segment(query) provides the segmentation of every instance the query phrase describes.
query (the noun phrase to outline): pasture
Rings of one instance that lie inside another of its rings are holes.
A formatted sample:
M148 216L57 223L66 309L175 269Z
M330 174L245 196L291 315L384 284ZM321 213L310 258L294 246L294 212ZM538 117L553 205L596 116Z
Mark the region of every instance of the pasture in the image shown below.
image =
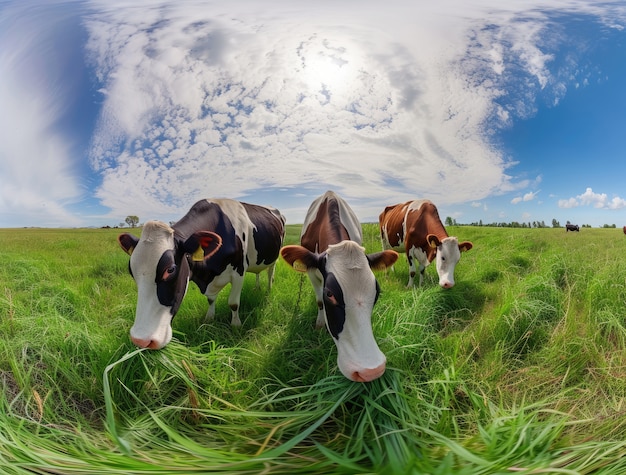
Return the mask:
M523 229L449 226L448 233L475 244L456 267L456 287L446 291L437 286L434 264L427 269L423 288L406 289L408 267L403 254L392 271L376 273L383 291L373 314L374 334L389 365L384 377L367 384L349 382L336 369L336 349L327 331L314 331L316 307L309 279L278 262L273 290L268 296L266 274L261 274L262 291L254 290L255 276L247 275L241 306L242 328L232 330L225 291L219 295L216 320L205 324L206 300L192 284L173 324L174 341L157 352L136 350L127 337L135 312L136 287L128 272L128 256L116 245L118 230L0 229L0 381L0 472L8 474L42 473L251 473L286 474L309 473L458 474L527 473L626 473L626 238L620 229L586 229L570 234L563 229ZM381 250L377 225L363 225L367 252ZM298 243L299 226L289 225L285 244Z

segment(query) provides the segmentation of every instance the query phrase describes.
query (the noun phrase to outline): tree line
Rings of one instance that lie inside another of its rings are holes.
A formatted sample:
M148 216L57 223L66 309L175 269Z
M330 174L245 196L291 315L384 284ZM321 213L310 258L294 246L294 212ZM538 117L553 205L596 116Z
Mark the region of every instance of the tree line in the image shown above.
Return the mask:
M516 221L508 222L501 222L483 223L482 219L477 222L465 223L459 223L453 218L448 216L445 220L445 226L475 226L496 227L519 228L564 228L557 219L552 219L551 225L547 225L544 221L520 222ZM604 224L601 228L616 228L616 224ZM580 228L591 228L592 226L588 224L582 224Z

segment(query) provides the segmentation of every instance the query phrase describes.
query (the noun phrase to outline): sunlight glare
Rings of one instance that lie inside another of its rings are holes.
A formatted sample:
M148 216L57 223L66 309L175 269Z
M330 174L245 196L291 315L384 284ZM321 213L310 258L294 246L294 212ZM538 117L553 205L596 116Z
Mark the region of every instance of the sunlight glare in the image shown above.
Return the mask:
M348 85L355 80L355 68L353 63L346 54L345 48L340 51L332 50L328 51L320 50L309 53L303 60L303 79L308 89L315 93L322 92L330 97L337 94L340 94L347 89Z

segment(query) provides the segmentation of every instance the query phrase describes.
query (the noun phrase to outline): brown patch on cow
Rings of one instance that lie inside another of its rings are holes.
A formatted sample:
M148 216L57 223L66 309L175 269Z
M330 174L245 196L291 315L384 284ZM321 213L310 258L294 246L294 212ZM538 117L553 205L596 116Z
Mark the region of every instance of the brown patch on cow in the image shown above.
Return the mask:
M379 216L381 236L384 240L384 232L386 230L389 243L391 247L399 247L404 241L404 234L403 223L407 208L411 201L406 202L406 203L388 206L385 209Z
M407 238L405 245L407 250L413 247L418 247L428 254L428 262L432 262L436 254L436 246L433 247L430 242L442 241L449 236L439 217L438 211L434 204L430 201L426 201L416 210L410 210L407 215L406 220Z
M347 230L341 221L338 201L331 199L327 199L322 202L319 207L315 218L308 226L301 238L301 245L310 251L320 253L326 251L329 245L338 243L345 240L351 240Z

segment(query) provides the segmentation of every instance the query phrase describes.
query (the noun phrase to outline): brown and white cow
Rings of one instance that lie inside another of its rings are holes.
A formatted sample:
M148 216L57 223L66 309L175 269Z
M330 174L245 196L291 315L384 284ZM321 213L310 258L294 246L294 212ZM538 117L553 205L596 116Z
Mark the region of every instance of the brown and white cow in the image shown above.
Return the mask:
M313 201L306 215L301 234L301 245L284 246L280 251L285 261L297 271L307 272L315 291L318 308L316 325L319 329L325 324L335 343L338 351L338 366L343 375L351 380L361 382L373 381L385 372L386 358L379 348L374 337L371 322L372 310L381 290L371 269L384 269L394 264L399 255L394 251L386 251L367 255L362 245L362 232L359 220L346 202L331 190Z
M471 249L473 245L468 241L459 243L457 237L449 237L439 217L437 209L430 200L415 200L386 207L379 217L379 222L383 249L394 249L398 251L405 251L409 265L409 279L407 287L413 287L416 270L415 259L419 265L419 285L422 285L425 268L435 259L440 286L444 288L450 288L454 286L454 269L460 258L460 253Z
M230 283L231 287L228 301L232 315L231 325L241 326L239 315L240 297L246 271L258 274L267 268L268 274L268 288L272 287L274 267L283 242L285 217L276 209L227 199L205 199L194 204L187 214L172 226L158 221L150 221L144 224L140 239L126 232L118 236L119 245L130 255L129 270L137 284L138 294L135 322L130 331L131 339L138 347L156 349L164 347L172 338L171 321L176 314L186 292L189 280L195 282L208 300L209 306L206 318L211 320L215 315L215 301L220 290Z

